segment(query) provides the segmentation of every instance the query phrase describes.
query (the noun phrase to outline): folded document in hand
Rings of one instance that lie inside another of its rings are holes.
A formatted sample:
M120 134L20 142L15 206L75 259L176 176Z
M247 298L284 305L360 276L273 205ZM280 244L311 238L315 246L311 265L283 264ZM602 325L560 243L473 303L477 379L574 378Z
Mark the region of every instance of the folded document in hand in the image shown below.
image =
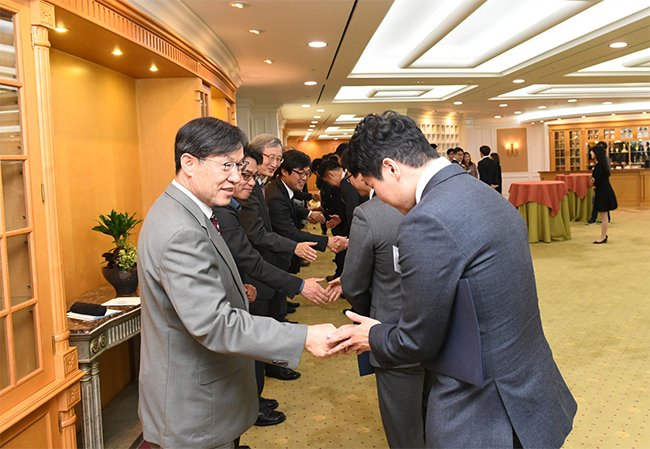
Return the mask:
M442 347L432 362L425 363L427 367L438 373L482 388L484 384L484 374L481 341L477 317L468 281L462 278L459 283L451 314L448 333Z

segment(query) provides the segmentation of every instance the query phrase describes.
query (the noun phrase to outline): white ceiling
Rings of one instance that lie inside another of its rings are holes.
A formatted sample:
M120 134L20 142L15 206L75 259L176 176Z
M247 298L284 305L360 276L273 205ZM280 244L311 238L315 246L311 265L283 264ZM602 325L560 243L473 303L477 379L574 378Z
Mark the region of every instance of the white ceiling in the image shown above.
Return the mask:
M332 125L348 131L354 127L355 119L342 126L334 121L343 114L359 117L389 109L404 111L411 108L446 113L457 112L473 118L513 117L516 110L524 120L610 113L638 113L650 108L650 0L248 0L249 6L242 9L231 8L227 0L175 0L185 6L214 33L235 59L241 81L237 97L259 105L278 105L292 135L304 135L312 120L317 121L314 134L337 135ZM329 43L326 48L309 48L307 42L322 41ZM627 42L625 48L609 48L612 42ZM259 35L250 34L251 29L263 30ZM307 81L317 81L315 86L303 85ZM521 84L512 83L516 79L526 80Z

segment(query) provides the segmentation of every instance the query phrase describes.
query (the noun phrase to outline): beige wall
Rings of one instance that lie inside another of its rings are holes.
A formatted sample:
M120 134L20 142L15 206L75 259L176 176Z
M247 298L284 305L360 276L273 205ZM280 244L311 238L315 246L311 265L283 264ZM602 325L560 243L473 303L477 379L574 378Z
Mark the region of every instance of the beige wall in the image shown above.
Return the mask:
M200 104L196 99L195 91L201 89L203 83L197 78L175 78L173 79L140 79L135 81L136 88L139 138L141 163L138 175L141 179L142 185L142 206L145 214L175 176L174 145L175 136L180 127L189 121L200 116Z
M111 238L91 230L99 214L107 214L114 208L120 212L136 212L138 218L144 218L140 180L140 160L138 142L135 81L129 77L65 53L51 49L54 160L59 212L59 223L66 294L68 298L76 297L105 283L100 270L102 261L101 254L111 248Z
M523 127L519 128L497 129L497 151L500 157L500 163L502 168L502 172L524 172L528 171L527 129ZM514 146L515 152L511 151L511 145Z

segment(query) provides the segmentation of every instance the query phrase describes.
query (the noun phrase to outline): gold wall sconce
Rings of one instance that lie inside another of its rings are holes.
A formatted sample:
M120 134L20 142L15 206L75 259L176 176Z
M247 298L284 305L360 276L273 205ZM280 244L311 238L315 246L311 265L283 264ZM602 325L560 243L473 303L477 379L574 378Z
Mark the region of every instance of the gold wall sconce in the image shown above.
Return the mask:
M519 143L517 142L509 142L511 143L506 143L505 147L507 156L513 157L518 155L519 149Z

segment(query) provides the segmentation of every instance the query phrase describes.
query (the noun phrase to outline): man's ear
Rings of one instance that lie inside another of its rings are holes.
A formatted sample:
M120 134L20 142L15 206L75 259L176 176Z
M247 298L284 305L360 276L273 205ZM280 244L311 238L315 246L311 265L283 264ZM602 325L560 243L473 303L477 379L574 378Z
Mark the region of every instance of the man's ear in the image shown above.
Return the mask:
M394 160L390 158L385 158L382 162L382 168L386 170L387 174L395 178L395 180L399 180L401 177L401 172L400 168Z
M181 168L187 176L190 176L193 172L196 166L200 162L197 158L187 153L183 153L181 157L180 162Z

